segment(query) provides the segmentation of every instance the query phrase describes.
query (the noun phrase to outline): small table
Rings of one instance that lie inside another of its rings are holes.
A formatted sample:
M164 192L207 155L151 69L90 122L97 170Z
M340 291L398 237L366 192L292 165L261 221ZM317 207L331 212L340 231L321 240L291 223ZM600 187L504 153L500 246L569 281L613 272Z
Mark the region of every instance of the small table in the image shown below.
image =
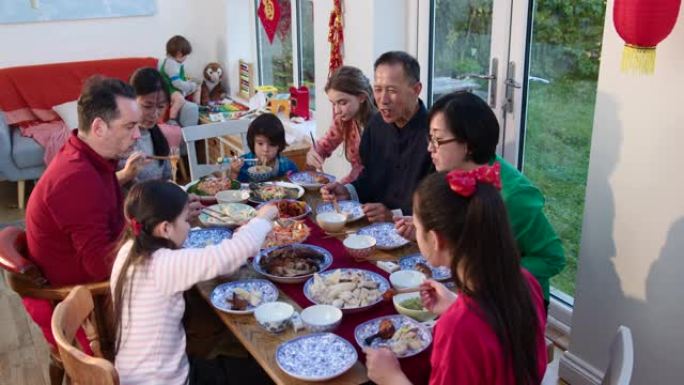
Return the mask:
M310 382L300 381L288 375L280 369L275 360L275 353L278 345L303 333L295 334L293 330L289 329L279 334L271 334L258 325L253 315L237 315L224 313L215 309L216 313L223 322L239 340L276 384L310 384ZM199 283L196 286L203 298L211 304L209 299L212 291L216 286L224 282L260 276L250 266L243 266L239 271L230 277L221 277ZM358 360L353 367L341 376L325 382L329 384L350 385L364 384L369 382L365 366ZM396 260L401 256L417 252L417 248L413 243L402 248L391 251L376 251L373 255L373 260ZM316 192L307 192L303 198L311 207L315 207L320 201L320 195ZM302 308L281 290L279 290L279 301L290 303L298 312ZM368 221L364 218L347 227L353 230L367 225Z

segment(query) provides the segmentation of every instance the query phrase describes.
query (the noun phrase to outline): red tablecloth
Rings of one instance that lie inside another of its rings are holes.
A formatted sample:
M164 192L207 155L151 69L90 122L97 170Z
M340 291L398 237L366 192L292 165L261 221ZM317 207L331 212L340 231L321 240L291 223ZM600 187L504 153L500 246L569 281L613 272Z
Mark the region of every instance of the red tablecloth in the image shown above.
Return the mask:
M306 222L311 229L311 234L305 243L319 246L325 248L333 255L333 262L330 269L346 267L360 268L376 272L387 278L389 274L368 262L356 262L346 251L341 241L333 237L324 239L325 233L314 222L307 218ZM354 334L355 327L365 321L386 315L397 313L391 302L383 302L368 310L358 313L344 314L340 325L334 333L350 341L357 351L361 360L365 363L365 356L355 341ZM431 346L418 355L400 360L401 366L404 372L415 385L428 383L430 372L430 360ZM303 294L303 284L276 284L279 288L303 308L313 305Z

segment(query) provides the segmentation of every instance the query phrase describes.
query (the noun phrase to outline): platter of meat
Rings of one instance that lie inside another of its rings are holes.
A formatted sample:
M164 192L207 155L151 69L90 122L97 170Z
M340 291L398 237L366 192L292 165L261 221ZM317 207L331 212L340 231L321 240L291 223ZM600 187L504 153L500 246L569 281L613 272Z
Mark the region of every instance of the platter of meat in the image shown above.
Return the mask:
M253 312L256 307L263 303L276 301L279 294L278 290L274 284L264 279L249 279L247 280L234 281L221 284L215 287L210 296L210 300L213 306L218 309L225 312L235 314L249 314Z
M308 237L310 233L310 229L302 220L289 220L287 221L280 221L275 223L271 232L267 236L264 244L264 248L268 248L272 247L281 246L304 242Z
M262 250L260 254L255 257L252 264L254 269L261 274L273 281L283 283L297 283L305 281L315 273L323 271L329 267L332 263L333 258L329 251L317 246L304 244L295 244L291 245L270 248Z
M281 199L268 202L276 205L279 211L279 218L284 219L301 219L307 216L311 211L310 206L305 202L299 201L292 199ZM256 208L259 208L267 202L261 204Z

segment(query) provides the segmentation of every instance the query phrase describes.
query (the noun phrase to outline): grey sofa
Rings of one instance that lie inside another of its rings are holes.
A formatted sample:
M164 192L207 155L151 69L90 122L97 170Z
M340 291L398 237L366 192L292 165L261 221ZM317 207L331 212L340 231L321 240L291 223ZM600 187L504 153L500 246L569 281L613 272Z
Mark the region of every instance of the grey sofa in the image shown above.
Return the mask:
M0 180L5 180L17 182L18 202L19 209L24 209L25 195L25 180L37 180L46 168L43 160L44 154L44 149L34 139L21 136L19 129L7 125L2 113L0 113ZM199 109L197 105L191 102L186 102L180 112L179 117L179 123L183 126L192 126L198 124L199 116Z

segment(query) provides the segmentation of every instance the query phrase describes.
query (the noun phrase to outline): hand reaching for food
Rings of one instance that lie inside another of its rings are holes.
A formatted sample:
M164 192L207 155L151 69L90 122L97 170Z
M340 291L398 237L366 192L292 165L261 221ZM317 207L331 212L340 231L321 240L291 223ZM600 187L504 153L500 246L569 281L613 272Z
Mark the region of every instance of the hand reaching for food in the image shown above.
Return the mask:
M457 295L442 284L432 279L426 279L421 285L421 299L424 307L429 311L435 314L440 315L450 307L457 299Z

